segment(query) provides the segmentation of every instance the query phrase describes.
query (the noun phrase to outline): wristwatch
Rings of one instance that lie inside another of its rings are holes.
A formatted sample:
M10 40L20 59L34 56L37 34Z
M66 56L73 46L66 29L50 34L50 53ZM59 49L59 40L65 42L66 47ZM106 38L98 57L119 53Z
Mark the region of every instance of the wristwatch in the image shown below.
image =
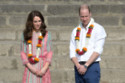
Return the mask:
M84 66L87 70L88 66L85 65L85 63L83 66Z

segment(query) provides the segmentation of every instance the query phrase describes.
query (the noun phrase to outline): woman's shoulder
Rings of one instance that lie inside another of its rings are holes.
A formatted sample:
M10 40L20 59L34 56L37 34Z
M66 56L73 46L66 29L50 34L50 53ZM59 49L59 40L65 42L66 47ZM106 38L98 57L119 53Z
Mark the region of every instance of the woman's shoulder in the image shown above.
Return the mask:
M21 36L21 40L24 40L24 35L22 31Z
M47 31L45 35L45 38L51 38L51 32L49 31Z
M46 35L51 36L51 32L49 31L47 31Z

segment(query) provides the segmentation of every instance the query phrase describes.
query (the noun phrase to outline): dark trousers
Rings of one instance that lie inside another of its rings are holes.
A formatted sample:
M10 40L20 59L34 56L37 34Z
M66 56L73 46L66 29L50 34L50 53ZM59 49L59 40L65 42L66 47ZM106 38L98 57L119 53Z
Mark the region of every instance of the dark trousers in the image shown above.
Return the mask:
M100 67L99 62L95 62L89 66L85 74L83 75L79 74L79 72L78 72L76 67L74 67L75 69L75 83L99 83L100 79Z

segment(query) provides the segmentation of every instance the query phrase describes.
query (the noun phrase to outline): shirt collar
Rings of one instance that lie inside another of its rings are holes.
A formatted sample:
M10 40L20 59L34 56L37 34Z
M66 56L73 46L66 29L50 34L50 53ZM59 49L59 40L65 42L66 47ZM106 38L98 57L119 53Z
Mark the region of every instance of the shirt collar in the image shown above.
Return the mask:
M88 31L88 28L90 25L94 23L94 19L92 18L91 18L89 23L88 24L86 28ZM80 27L85 29L82 24L82 23L81 21L79 25Z

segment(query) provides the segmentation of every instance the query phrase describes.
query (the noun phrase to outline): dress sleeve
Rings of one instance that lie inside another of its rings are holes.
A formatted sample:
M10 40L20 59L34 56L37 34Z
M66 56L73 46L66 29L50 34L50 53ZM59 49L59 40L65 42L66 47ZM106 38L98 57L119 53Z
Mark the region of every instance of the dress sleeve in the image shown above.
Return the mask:
M48 33L47 46L47 53L48 51L47 56L47 62L49 62L51 64L52 57L53 53L51 49L52 44L50 43L52 43L51 40L51 35L49 31Z
M22 63L25 65L27 62L28 64L28 61L26 53L26 42L24 41L24 37L22 33L21 42L21 53L20 51Z

